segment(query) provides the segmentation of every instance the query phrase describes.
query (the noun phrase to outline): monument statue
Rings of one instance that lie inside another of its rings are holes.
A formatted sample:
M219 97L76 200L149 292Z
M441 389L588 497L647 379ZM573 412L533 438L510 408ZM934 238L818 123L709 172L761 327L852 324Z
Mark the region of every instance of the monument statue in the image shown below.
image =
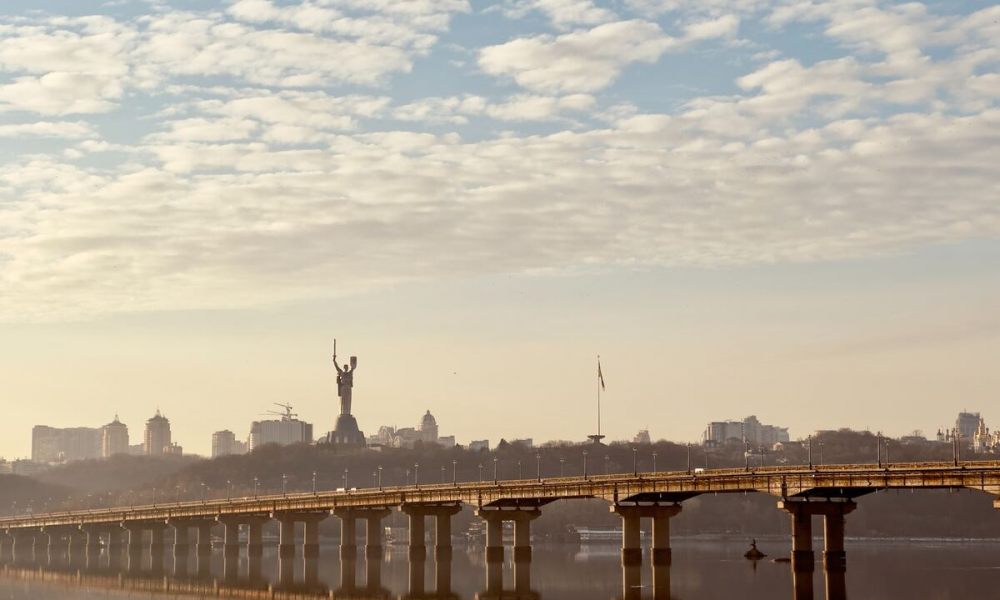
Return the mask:
M343 365L343 369L337 362L337 356L335 352L333 356L333 361L338 373L337 381L338 387L338 396L340 397L341 415L351 415L352 393L354 372L357 367L357 357L353 356L350 359L350 364Z
M352 414L353 382L354 374L357 368L357 356L351 356L349 363L342 366L337 362L336 339L334 345L333 362L338 374L336 379L338 394L340 401L340 413L337 419L335 429L327 434L326 439L327 443L350 448L362 448L367 444L363 432L359 429L356 419Z

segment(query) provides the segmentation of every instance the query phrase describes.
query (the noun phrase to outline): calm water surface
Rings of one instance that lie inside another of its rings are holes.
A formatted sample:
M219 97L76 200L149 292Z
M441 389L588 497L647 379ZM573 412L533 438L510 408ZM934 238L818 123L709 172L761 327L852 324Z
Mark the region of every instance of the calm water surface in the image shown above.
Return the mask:
M844 598L882 600L935 600L1000 597L1000 543L971 543L920 541L896 542L856 542L848 546L848 569L845 580L829 579L819 562L813 575L793 575L788 564L774 563L769 558L753 564L741 557L747 546L743 540L706 541L675 539L672 567L655 569L647 565L626 571L620 566L618 548L612 545L537 545L529 567L508 562L487 568L481 547L456 547L450 564L437 565L432 557L422 564L409 562L404 548L387 550L382 561L340 563L336 546L325 546L318 562L279 561L271 548L257 565L243 557L237 564L217 554L199 568L195 557L180 565L168 554L158 568L147 554L131 564L124 556L119 567L109 566L105 555L94 568L70 567L62 556L50 567L47 561L0 566L0 600L115 598L459 598L516 598L554 600L669 599L680 600ZM788 540L760 541L760 549L773 556L788 554Z

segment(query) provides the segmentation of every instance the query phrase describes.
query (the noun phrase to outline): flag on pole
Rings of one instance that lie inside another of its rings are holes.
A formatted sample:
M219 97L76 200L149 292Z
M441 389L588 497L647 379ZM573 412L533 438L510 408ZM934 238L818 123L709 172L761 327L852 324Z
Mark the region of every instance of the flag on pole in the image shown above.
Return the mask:
M602 390L605 390L605 384L600 363L600 361L598 358L598 377L600 384Z

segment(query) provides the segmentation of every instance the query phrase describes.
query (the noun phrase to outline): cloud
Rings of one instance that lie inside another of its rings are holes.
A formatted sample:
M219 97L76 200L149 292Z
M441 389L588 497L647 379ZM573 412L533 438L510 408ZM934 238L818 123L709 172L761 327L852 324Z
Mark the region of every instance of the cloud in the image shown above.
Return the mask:
M596 6L591 0L515 0L504 7L504 14L510 18L521 18L532 11L539 11L546 14L555 28L564 29L578 25L592 26L616 20L616 16L612 11Z
M73 122L62 122L40 121L39 122L16 124L0 125L0 138L22 138L29 137L60 138L74 140L95 137L96 133L90 124L81 121Z
M592 95L576 94L561 97L520 94L512 96L501 102L491 101L481 96L467 95L463 97L435 98L428 98L396 108L392 116L396 119L404 121L417 121L429 123L446 123L461 124L468 123L468 116L484 116L503 121L541 121L558 120L567 112L590 111L596 103Z
M654 63L665 51L677 44L676 40L664 34L656 23L635 20L604 24L589 30L569 33L555 37L547 35L517 39L500 45L484 48L480 53L478 64L487 74L510 78L523 87L539 92L548 93L597 91L611 84L626 65L636 62Z

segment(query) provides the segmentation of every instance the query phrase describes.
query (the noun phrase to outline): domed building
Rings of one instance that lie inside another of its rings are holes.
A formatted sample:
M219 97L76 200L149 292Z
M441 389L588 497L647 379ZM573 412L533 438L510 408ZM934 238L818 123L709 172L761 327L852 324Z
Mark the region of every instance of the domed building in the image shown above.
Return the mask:
M432 443L437 443L439 435L438 426L435 418L428 409L418 425L418 431L420 434L420 439L425 442Z

